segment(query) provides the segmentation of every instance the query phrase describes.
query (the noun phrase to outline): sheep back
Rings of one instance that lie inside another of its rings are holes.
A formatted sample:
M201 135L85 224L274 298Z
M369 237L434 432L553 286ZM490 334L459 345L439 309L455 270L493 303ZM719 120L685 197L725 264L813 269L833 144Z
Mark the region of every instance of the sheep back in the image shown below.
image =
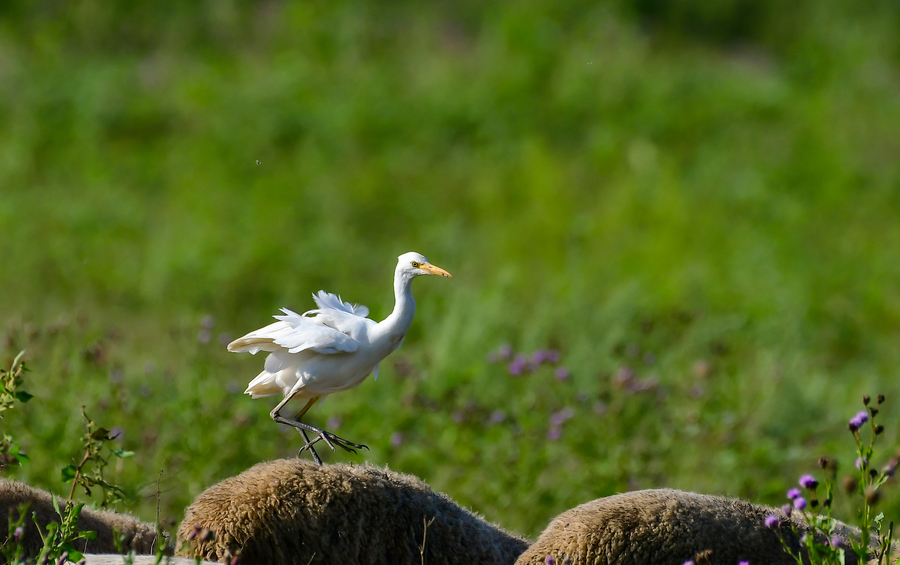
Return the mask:
M528 545L528 540L505 531L458 505L445 495L434 492L418 478L369 464L360 465L338 464L321 466L295 458L261 463L206 490L186 510L185 517L178 531L178 554L221 562L237 555L242 564L307 565L311 563L378 564L420 564L422 559L419 548L425 539L424 559L429 565L478 564L512 564ZM195 534L202 529L209 529L215 537L203 541Z
M94 531L97 535L95 540L79 540L76 547L79 551L94 553L117 553L115 542L115 531L125 536L124 547L126 551L132 549L141 554L153 554L156 537L156 528L131 516L110 511L94 510L84 507L81 511L78 521L78 531ZM46 527L49 523L61 521L53 505L50 493L19 482L0 478L0 538L8 540L10 512L14 520L19 517L18 508L24 504L29 504L24 523L21 541L27 555L36 556L44 545L31 514L35 513L42 532L46 532Z
M689 560L727 565L735 565L741 561L747 561L751 564L796 565L796 561L785 552L776 531L765 526L765 517L772 514L784 517L780 510L731 498L699 494L668 489L654 489L624 493L591 501L563 513L553 520L530 548L520 556L515 565L544 565L549 555L557 565L568 561L576 565L681 565ZM836 533L844 540L847 563L857 563L849 544L851 537L858 539L858 530L839 522ZM789 522L783 521L780 532L795 554L800 548L798 537L791 531ZM807 524L794 512L792 522L800 533L808 531Z

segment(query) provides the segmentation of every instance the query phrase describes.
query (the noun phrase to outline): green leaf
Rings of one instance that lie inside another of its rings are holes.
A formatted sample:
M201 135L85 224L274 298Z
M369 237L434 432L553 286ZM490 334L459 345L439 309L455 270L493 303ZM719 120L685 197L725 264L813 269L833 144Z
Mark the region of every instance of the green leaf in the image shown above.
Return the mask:
M122 449L118 449L116 450L112 450L113 454L120 458L126 458L131 457L135 454L133 451L126 451Z
M95 440L99 440L101 441L110 439L109 436L109 430L101 427L93 432L91 435L91 439Z
M33 395L25 391L17 391L14 396L18 400L22 403L26 403L33 398Z
M879 523L882 522L884 518L885 517L883 512L881 512L875 517L873 521L877 524L881 524Z
M68 547L68 561L76 563L80 561L84 558L83 554L77 550Z
M80 537L83 539L89 540L93 540L97 539L97 532L90 530L86 531L84 531L80 533Z
M20 452L17 452L13 454L13 455L20 465L24 465L26 463L30 462L30 458L25 454Z
M62 481L65 483L70 481L74 479L77 473L77 467L73 464L69 464L61 470Z

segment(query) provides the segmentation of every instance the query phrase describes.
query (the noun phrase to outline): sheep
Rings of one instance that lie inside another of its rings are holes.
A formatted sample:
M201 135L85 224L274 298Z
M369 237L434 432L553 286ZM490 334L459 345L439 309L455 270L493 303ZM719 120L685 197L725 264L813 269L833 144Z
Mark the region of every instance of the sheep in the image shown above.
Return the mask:
M115 531L125 536L123 548L145 554L153 553L157 535L155 526L141 521L129 515L83 508L78 518L78 531L96 531L96 540L79 540L76 547L79 551L95 553L116 553ZM44 545L31 516L35 513L42 532L46 532L47 524L61 520L53 505L50 493L19 482L0 478L0 536L4 540L8 539L10 515L14 520L19 517L18 508L24 504L29 504L20 539L27 555L36 556ZM60 501L61 507L65 501Z
M512 564L530 543L527 539L503 530L458 505L445 495L433 491L418 478L369 464L359 465L337 464L323 466L293 458L261 463L206 490L187 508L177 536L178 555L222 561L238 557L241 564L306 565L313 563L339 563L351 565L427 563L431 565Z
M753 565L796 565L796 561L785 552L776 531L765 526L766 516L774 514L782 518L781 534L795 553L799 548L799 543L781 511L737 499L664 489L652 489L619 494L585 503L561 514L553 520L530 548L519 557L516 565L543 565L547 563L585 565L629 564L634 565L681 565L689 560L704 563L731 565L746 561ZM836 533L843 541L847 563L857 563L849 544L851 538L859 539L859 530L838 522ZM790 520L800 533L810 530L795 511Z
M192 559L172 557L168 557L162 560L158 564L156 555L136 555L131 563L134 565L165 565L198 565L197 561ZM84 565L124 565L123 555L111 554L84 554ZM214 565L212 562L202 561L201 565Z

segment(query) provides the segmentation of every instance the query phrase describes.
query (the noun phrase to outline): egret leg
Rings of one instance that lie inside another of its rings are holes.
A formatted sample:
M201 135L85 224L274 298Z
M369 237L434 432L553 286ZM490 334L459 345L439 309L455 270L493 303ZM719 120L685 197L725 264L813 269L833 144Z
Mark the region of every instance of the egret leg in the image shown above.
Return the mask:
M295 395L288 395L273 409L270 415L273 420L293 427L302 433L307 442L299 451L298 455L305 449L309 449L318 464L323 465L321 460L312 446L322 439L334 452L336 445L349 452L356 453L356 449L369 448L365 445L351 442L323 429L301 422L302 417L320 397L312 398L292 420L280 415L280 411ZM306 433L308 431L317 435L316 439L310 440Z

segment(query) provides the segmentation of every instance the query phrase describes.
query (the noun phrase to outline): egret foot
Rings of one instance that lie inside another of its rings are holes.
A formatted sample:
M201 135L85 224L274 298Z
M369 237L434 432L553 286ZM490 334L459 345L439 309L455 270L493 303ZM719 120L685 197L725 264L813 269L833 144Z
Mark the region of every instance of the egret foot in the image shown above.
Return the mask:
M272 417L274 421L293 427L303 434L307 442L298 452L298 456L307 448L310 450L314 458L319 465L323 463L312 446L320 440L324 441L335 452L335 444L348 452L357 453L356 449L369 449L367 445L354 443L344 439L323 429L295 420L285 418L276 413L272 413ZM306 433L308 431L317 435L316 439L310 440Z
M367 445L351 442L324 430L321 430L316 438L310 441L305 432L303 434L308 443L300 449L299 453L306 449L313 450L312 445L321 441L325 441L328 446L334 451L334 444L349 452L353 453L357 453L356 449L369 449Z
M307 443L298 451L297 458L301 457L303 451L308 448L310 451L314 459L319 466L323 466L323 462L311 445L319 440L318 436L315 441L310 441L308 436L306 430L298 429L297 431L302 434Z

